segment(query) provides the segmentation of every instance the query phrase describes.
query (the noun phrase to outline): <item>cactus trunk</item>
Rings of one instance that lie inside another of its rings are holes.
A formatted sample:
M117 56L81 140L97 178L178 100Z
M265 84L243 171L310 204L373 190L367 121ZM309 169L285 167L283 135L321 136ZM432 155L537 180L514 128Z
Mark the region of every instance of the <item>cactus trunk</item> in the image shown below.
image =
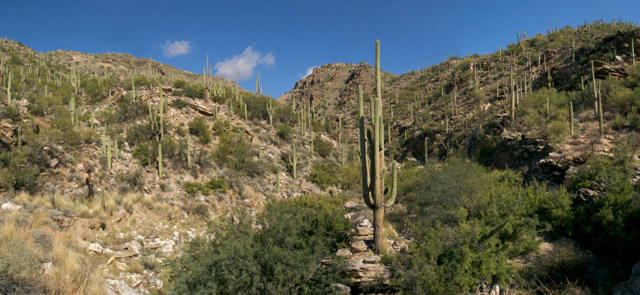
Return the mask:
M573 110L573 106L571 101L570 104L570 132L572 137L574 134L574 125Z
M362 168L363 186L363 196L365 204L374 212L374 242L375 252L378 254L382 253L383 247L383 224L385 207L391 207L395 201L397 183L396 163L393 161L393 184L389 198L385 202L384 189L384 177L386 170L384 163L384 129L382 113L381 88L380 65L380 45L379 40L376 40L376 97L371 99L371 119L372 125L370 130L366 130L369 147L371 153L369 158L371 167L367 168L367 153L365 137L365 130L362 91L361 85L358 88L359 104L360 144Z
M158 147L158 155L157 159L158 163L158 169L159 177L162 178L162 151L161 144L159 144Z

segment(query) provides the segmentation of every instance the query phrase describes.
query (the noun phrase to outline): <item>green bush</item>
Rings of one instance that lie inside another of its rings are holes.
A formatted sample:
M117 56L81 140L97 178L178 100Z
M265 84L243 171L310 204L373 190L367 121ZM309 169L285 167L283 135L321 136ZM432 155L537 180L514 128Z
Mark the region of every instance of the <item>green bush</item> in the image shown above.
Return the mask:
M313 183L319 186L323 189L331 185L335 185L338 181L337 170L329 165L325 163L315 163L311 172L309 176L309 180Z
M258 176L263 174L265 170L265 163L261 161L256 161L252 158L257 154L252 148L250 144L242 134L222 133L219 136L219 141L216 149L211 155L214 160L218 163L225 165L235 171L240 172L248 176Z
M139 144L132 152L132 156L140 161L141 166L148 166L150 163L151 151L148 145L146 144Z
M278 128L276 134L279 137L284 140L290 140L290 138L293 132L293 128L288 124L286 123L282 123L278 125Z
M558 226L569 214L571 200L569 195L560 191L551 191L540 185L524 187L518 181L519 175L508 171L491 171L467 160L455 157L448 160L440 168L426 167L419 170L410 169L401 172L399 184L398 202L405 205L409 214L415 214L415 218L407 219L405 213L389 214L389 219L408 237L414 240L409 251L392 258L393 284L405 293L420 294L458 294L471 291L483 281L504 284L512 282L513 267L508 261L518 256L537 249L536 235L539 231Z
M225 180L221 178L211 178L207 183L185 182L183 184L183 188L187 193L187 194L192 196L199 192L204 195L208 195L212 192L218 192L223 193L228 190L228 186Z
M333 254L338 248L346 245L349 221L342 216L346 213L341 203L321 196L303 196L297 199L284 201L276 200L268 203L264 211L254 218L242 213L234 214L236 220L229 218L210 228L213 238L209 240L199 237L189 243L181 257L171 262L169 276L174 283L172 291L177 294L327 294L332 293L331 284L345 282L342 273L345 264ZM323 267L320 262L331 255L333 263Z
M316 151L321 157L325 158L330 155L333 151L333 146L329 143L322 141L318 136L314 141L314 151Z
M189 129L190 134L198 136L201 144L208 144L212 139L211 131L208 129L210 128L203 117L197 117L188 123Z

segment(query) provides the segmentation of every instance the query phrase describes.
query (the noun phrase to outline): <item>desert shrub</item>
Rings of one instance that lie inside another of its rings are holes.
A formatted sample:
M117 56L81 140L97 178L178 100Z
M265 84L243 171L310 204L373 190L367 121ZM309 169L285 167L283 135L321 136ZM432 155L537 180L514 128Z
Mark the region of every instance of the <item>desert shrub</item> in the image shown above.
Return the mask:
M291 136L293 132L293 128L288 124L286 123L282 123L278 125L278 126L276 134L277 136L284 140L290 140Z
M10 119L15 122L19 121L20 117L20 113L19 112L16 108L12 106L9 106L4 108L4 117Z
M240 172L249 176L255 176L262 175L265 170L265 163L261 161L256 161L252 158L257 154L252 148L250 144L242 134L235 134L223 133L219 135L218 146L211 156L216 162L227 166L235 171Z
M209 125L205 121L204 117L197 117L188 123L189 129L190 134L198 136L200 143L204 144L208 144L212 139L211 133L209 129Z
M309 176L309 180L313 183L319 186L324 189L330 185L333 185L338 182L337 169L333 168L333 167L326 163L315 163Z
M172 85L173 88L183 88L188 85L187 81L180 79L178 79L174 81Z
M340 178L341 188L345 190L353 190L361 187L362 176L361 175L361 168L354 166L348 166L341 169L340 172Z
M314 151L316 151L321 157L325 158L331 154L333 150L333 146L329 143L322 141L318 136L314 141Z
M186 132L182 126L177 125L176 127L175 125L175 130L174 128L176 134L183 137L186 136Z
M177 109L182 109L190 105L189 104L189 103L179 98L177 98L173 100L172 105L174 107L179 108Z
M119 182L126 182L129 186L130 188L138 190L142 188L144 185L144 179L142 170L138 169L138 170L128 173L117 173L116 176L116 180Z
M147 142L154 141L160 137L160 129L153 125L149 122L145 122L140 124L135 124L129 127L126 132L126 139L129 144L134 145ZM163 121L163 134L166 135L170 127L166 121Z
M512 280L513 268L507 261L537 248L536 236L539 231L558 226L568 214L572 201L566 192L548 190L542 185L533 185L523 188L518 181L519 175L508 171L491 171L462 158L455 157L447 160L441 168L428 167L418 170L409 169L400 174L398 201L407 207L408 213L416 214L414 219L401 218L406 214L389 214L389 219L406 235L414 239L409 251L392 258L394 284L404 292L415 294L456 294L471 291L482 281L506 284Z
M148 145L146 144L139 144L132 152L132 156L140 161L141 166L148 166L150 163L151 151Z
M183 189L190 195L194 195L199 192L204 195L208 195L212 192L216 192L223 193L227 191L229 187L224 179L213 177L207 183L185 182L183 184Z
M338 248L345 245L350 222L342 216L346 213L341 203L321 196L303 196L294 200L269 202L264 211L255 218L242 213L233 214L238 219L229 218L210 228L213 238L209 240L198 237L188 244L182 256L171 263L170 276L174 283L173 292L179 294L323 294L332 293L331 284L343 282L342 272L344 265L341 260L332 255ZM335 262L326 266L321 266L320 261L330 255ZM254 227L254 222L261 226Z

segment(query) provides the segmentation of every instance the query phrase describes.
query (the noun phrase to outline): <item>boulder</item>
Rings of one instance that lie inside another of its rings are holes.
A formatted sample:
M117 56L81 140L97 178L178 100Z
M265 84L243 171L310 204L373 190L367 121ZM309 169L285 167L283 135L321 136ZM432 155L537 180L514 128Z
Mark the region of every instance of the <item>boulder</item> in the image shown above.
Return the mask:
M123 281L122 280L118 280L106 279L106 285L107 291L106 289L107 294L133 295L141 295L141 293L130 287Z
M23 207L12 202L8 202L3 204L2 204L1 208L4 210L10 211L14 211L18 210L22 208Z
M352 252L358 253L367 251L368 248L366 244L363 240L359 240L352 243L350 246Z
M360 222L357 227L358 234L361 236L367 236L373 234L373 230L371 222L367 219L366 218Z
M339 249L336 254L336 256L342 257L346 257L347 258L352 256L352 252L345 248L346 249Z
M330 286L334 289L335 293L334 294L346 295L351 294L351 288L347 286L337 283L335 283Z
M88 252L93 255L94 254L102 254L103 252L103 248L100 244L96 243L92 243L91 245L90 243L87 249Z
M162 242L162 245L158 251L165 256L167 256L173 253L174 251L175 241L171 240L167 240Z

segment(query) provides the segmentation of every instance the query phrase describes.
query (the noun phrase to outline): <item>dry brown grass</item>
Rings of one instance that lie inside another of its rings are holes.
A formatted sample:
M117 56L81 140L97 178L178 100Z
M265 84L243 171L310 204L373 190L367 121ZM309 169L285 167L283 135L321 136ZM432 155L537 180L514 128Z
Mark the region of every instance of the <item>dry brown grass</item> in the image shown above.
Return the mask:
M69 233L56 231L50 228L44 228L21 226L16 221L19 214L16 213L5 217L0 232L0 290L1 294L36 294L40 293L63 294L104 294L103 281L97 268L98 261L85 256L83 251L76 246L74 240ZM51 243L35 243L33 235L37 231L47 237ZM43 274L43 261L52 263L52 270L47 274Z

